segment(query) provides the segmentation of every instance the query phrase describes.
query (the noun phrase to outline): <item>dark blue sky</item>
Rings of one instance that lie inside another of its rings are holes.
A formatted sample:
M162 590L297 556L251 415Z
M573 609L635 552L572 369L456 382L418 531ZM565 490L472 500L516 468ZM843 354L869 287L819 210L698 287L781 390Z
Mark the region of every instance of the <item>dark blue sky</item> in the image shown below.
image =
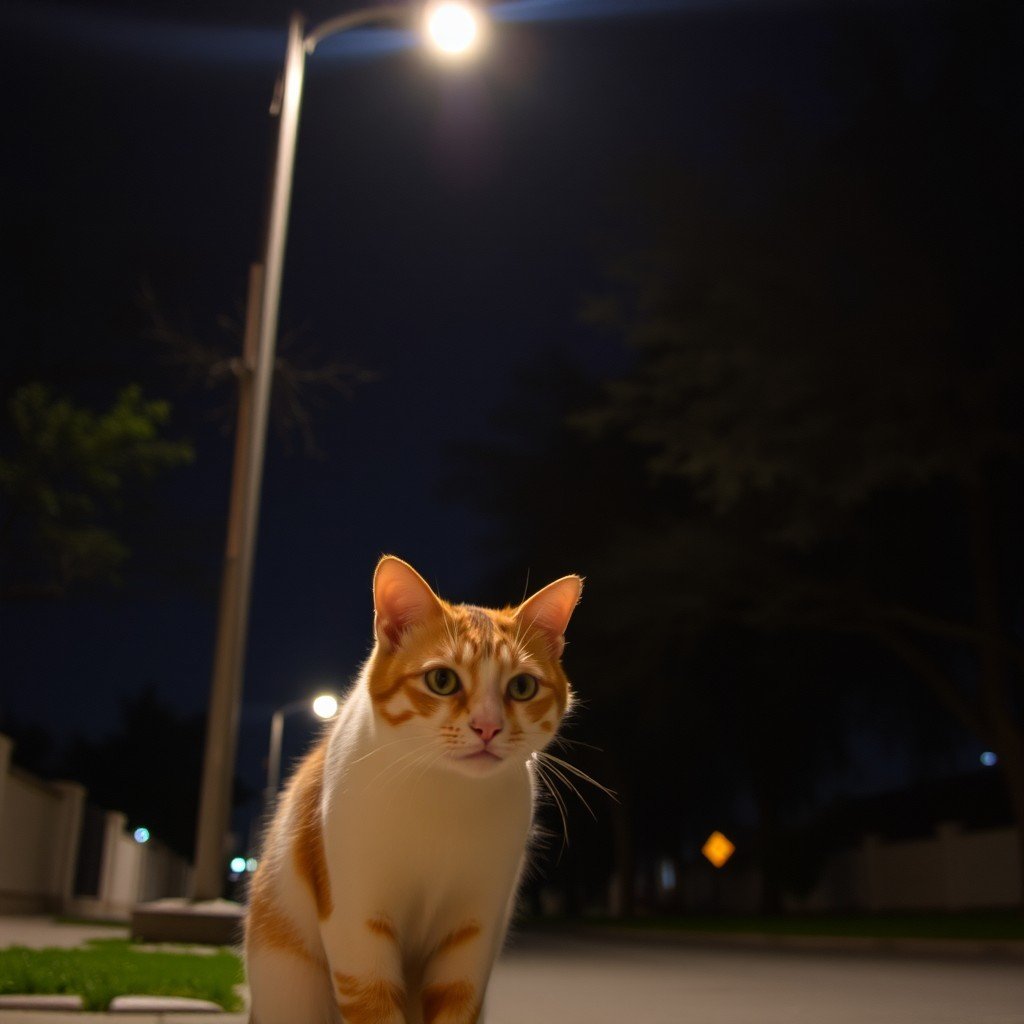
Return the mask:
M830 90L828 67L837 30L831 4L510 2L489 51L476 67L445 73L408 48L377 56L327 50L308 63L281 325L322 356L348 359L378 375L349 401L332 396L314 415L322 459L305 459L272 434L266 474L240 742L242 771L256 784L271 709L326 683L347 681L370 645L370 573L383 551L406 557L451 598L473 600L489 565L487 524L444 492L449 447L489 435L497 409L516 403L527 426L534 407L518 371L559 356L603 372L625 359L612 340L589 332L577 317L582 299L598 285L608 237L642 170L656 164L678 165L756 196L761 168L743 157L752 122L770 109L813 147L842 119L842 99ZM217 337L216 317L241 307L249 261L256 259L273 126L265 112L282 54L288 4L225 4L3 5L0 56L9 108L2 199L5 235L31 243L16 254L14 351L58 369L64 361L111 385L140 377L159 395L162 381L137 309L144 282L152 286L167 316L202 337ZM21 720L50 722L61 733L102 734L116 718L118 696L151 684L183 711L205 708L213 641L218 558L227 498L231 443L203 418L226 394L180 393L175 429L196 439L198 463L168 480L160 494L159 537L143 541L131 588L118 595L4 609L4 702ZM926 5L875 7L873 16L922 21L915 59L928 64ZM171 586L152 569L161 553L187 569L190 586ZM311 20L333 14L332 5L316 4Z

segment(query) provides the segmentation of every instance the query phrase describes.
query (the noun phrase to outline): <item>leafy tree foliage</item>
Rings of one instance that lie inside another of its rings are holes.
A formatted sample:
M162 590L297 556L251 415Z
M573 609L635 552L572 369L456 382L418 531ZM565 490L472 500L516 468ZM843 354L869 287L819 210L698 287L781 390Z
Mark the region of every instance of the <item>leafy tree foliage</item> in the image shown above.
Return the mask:
M133 484L151 481L162 472L193 460L192 447L186 442L167 439L163 434L171 412L168 402L144 399L139 386L124 387L108 410L99 413L54 394L42 383L31 383L16 389L8 404L11 444L0 457L0 491L4 504L1 529L4 597L63 596L79 583L117 583L118 571L130 552L116 531L116 519Z
M685 173L652 174L636 191L603 291L587 303L588 321L624 340L634 355L632 368L600 390L556 366L547 391L528 381L535 433L461 451L455 485L500 525L490 549L501 563L526 560L540 576L577 569L590 577L566 658L584 693L587 736L605 748L603 779L620 791L612 848L627 896L638 860L671 851L678 825L694 836L745 794L756 807L768 906L785 884L786 830L844 756L851 705L909 708L903 732L908 744L922 715L906 696L905 678L917 679L973 735L999 753L1024 845L1024 655L1014 623L1022 599L1021 484L1024 480L1024 321L1014 259L1023 225L1017 186L1024 160L1007 89L1019 23L1006 3L979 12L952 4L936 32L944 42L927 74L911 75L897 28L844 24L832 66L842 127L810 137L771 131L749 177L722 181Z
M705 515L699 530L688 512L630 551L622 566L662 564L663 589L678 607L695 606L775 634L794 628L844 632L883 646L920 679L978 740L999 753L1024 848L1024 650L1012 623L1021 598L1020 492L1024 476L1024 330L1019 287L1006 268L1024 217L1004 168L1024 169L1020 140L1009 141L1007 111L992 108L991 78L1004 72L1006 49L994 36L997 18L972 19L923 95L880 72L859 115L827 149L779 184L762 208L742 212L690 179L675 179L656 202L648 244L620 258L610 288L590 308L591 319L621 334L637 353L636 365L575 423L596 438L625 438L639 446L650 479L676 481ZM693 569L712 546L720 553L713 579ZM969 157L947 145L950 129L975 147Z

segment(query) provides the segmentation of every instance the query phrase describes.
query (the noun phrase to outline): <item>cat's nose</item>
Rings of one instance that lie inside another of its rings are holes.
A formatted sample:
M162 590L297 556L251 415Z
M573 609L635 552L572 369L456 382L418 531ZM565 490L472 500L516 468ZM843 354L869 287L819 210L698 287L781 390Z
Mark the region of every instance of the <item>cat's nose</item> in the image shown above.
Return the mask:
M473 731L482 738L485 743L489 743L502 729L502 722L484 717L470 719L470 726Z

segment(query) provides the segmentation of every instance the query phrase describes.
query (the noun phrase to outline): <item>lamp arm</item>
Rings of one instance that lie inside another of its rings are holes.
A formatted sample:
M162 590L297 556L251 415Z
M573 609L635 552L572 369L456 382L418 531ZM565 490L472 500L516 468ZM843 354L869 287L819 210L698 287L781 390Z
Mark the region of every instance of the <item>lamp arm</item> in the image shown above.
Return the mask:
M339 15L324 22L310 31L304 38L305 53L311 54L324 39L332 35L375 22L392 22L399 23L411 21L415 8L409 4L390 4L377 7L365 8Z

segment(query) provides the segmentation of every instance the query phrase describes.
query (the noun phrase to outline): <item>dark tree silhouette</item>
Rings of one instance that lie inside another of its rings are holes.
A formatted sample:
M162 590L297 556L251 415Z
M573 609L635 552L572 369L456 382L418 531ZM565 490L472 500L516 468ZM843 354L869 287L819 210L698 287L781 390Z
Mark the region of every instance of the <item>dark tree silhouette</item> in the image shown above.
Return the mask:
M861 75L869 89L850 125L812 160L792 168L760 207L738 218L721 196L683 177L668 184L654 211L648 245L619 259L613 285L591 308L592 319L622 334L638 354L635 369L609 387L605 400L575 422L596 437L628 438L643 449L650 478L676 482L715 516L711 537L722 555L714 581L692 573L693 525L682 517L667 536L649 537L646 563L663 562L678 600L711 600L738 620L772 630L797 627L848 632L881 645L920 679L981 743L999 753L1019 831L1024 871L1024 649L1013 623L1021 600L1020 496L1024 479L1024 320L1014 258L1024 221L1016 181L1024 167L1019 118L992 84L1005 80L1020 25L1005 4L955 24L941 63L926 83L899 75L883 40L858 38L875 70Z
M203 752L204 715L178 713L150 687L135 695L121 699L120 721L115 731L100 740L77 739L69 746L60 769L61 776L81 782L88 789L90 800L104 807L125 812L131 824L148 827L153 835L183 856L190 858L193 852L198 792ZM236 778L235 804L243 803L250 795Z

